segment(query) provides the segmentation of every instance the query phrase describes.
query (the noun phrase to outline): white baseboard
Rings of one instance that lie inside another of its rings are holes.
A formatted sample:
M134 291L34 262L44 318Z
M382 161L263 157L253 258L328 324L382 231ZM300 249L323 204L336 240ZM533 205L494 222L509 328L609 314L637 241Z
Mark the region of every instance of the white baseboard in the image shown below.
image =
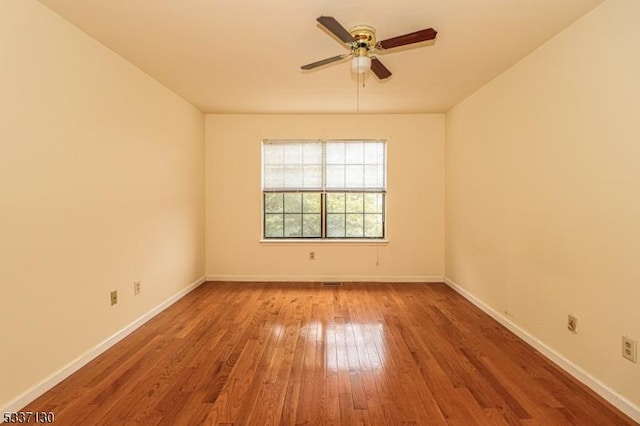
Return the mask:
M475 296L451 280L445 277L443 281L459 294L489 315L523 340L542 354L551 361L578 380L590 388L606 400L635 421L640 423L640 407L625 398L592 376L584 370L539 340L528 332L512 322L510 319L486 304Z
M306 276L268 275L207 275L207 281L253 282L354 282L380 282L433 283L443 283L443 276L425 276L350 276L346 275Z
M206 281L204 276L197 280L186 287L128 325L91 349L84 353L61 369L45 378L4 406L0 408L0 413L9 412L16 412L46 392L123 339L145 323L189 293Z

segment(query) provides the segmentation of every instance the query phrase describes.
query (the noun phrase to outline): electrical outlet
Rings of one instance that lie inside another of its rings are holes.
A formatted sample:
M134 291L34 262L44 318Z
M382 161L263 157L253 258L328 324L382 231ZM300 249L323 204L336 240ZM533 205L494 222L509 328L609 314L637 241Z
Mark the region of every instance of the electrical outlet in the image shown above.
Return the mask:
M110 292L110 298L111 304L112 306L118 303L118 297L117 290L115 290Z
M637 363L637 341L627 336L622 336L622 356L632 362Z
M141 282L139 281L134 281L133 286L134 295L139 295L141 291Z
M577 334L577 324L578 320L576 316L575 316L571 314L568 315L567 326L568 330L572 332Z
M315 251L310 251L309 254L309 260L313 261L314 260L316 259L316 255Z

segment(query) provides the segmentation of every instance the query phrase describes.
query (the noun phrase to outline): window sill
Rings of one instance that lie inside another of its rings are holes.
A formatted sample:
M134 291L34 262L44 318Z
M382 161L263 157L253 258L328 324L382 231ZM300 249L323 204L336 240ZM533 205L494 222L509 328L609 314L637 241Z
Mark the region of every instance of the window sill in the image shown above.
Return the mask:
M316 245L320 244L341 245L368 245L372 246L381 245L387 245L390 241L387 239L259 239L260 244L273 245Z

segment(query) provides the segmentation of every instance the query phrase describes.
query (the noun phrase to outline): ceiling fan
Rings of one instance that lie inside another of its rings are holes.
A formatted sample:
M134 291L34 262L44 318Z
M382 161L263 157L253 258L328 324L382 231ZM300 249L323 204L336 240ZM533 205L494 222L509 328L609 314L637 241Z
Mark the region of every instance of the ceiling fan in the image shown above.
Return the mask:
M393 75L376 56L370 56L374 51L379 51L435 39L438 32L432 28L425 29L376 42L375 28L367 25L357 25L348 31L332 16L320 16L317 20L320 24L342 41L350 51L350 53L339 55L305 65L300 69L309 70L348 58L352 58L351 65L352 70L358 74L362 74L369 69L380 79L385 79Z

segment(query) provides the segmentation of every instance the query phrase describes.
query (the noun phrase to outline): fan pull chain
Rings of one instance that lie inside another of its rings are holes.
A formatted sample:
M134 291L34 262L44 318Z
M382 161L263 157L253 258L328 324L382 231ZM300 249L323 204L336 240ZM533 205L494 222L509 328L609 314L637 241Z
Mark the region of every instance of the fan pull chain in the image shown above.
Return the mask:
M360 86L359 83L360 75L358 72L357 77L356 83L357 93L357 112L359 112L359 90Z

